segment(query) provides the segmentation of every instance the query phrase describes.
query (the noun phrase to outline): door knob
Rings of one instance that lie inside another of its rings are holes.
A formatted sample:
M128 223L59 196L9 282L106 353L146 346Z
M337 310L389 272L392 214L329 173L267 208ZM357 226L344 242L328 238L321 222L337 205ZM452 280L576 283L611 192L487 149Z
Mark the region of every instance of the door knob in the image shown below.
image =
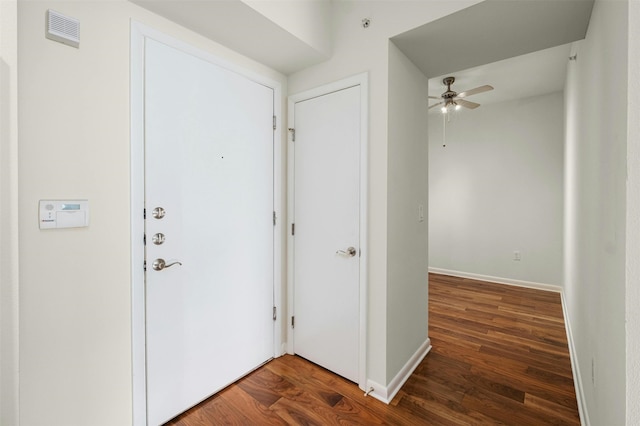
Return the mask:
M337 254L353 257L355 256L357 252L355 248L353 247L349 247L346 251L344 250L337 250L336 253Z
M157 271L160 271L166 268L168 268L176 264L181 265L182 265L182 263L178 261L177 261L167 264L164 259L160 258L157 259L152 262L152 268Z

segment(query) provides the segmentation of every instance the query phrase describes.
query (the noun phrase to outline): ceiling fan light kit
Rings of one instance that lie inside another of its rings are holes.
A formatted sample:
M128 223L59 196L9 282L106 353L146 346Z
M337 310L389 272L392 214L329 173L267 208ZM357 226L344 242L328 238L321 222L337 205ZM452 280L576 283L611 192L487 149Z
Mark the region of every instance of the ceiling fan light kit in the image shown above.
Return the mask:
M453 110L457 111L461 109L461 105L458 104L454 101L450 101L441 107L441 112L444 114Z

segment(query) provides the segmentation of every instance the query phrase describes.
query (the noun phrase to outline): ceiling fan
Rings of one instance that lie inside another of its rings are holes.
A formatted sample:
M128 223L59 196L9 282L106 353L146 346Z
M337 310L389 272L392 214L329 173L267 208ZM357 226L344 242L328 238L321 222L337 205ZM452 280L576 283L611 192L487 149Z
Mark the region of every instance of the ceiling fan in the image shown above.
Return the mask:
M455 77L450 76L443 79L443 83L447 86L447 90L439 97L433 96L429 96L430 99L442 99L442 101L428 107L430 109L442 104L441 111L444 113L454 110L459 110L462 106L470 109L474 109L480 106L480 104L463 99L469 96L495 89L491 85L486 85L458 93L452 90L451 91L451 86L455 81Z

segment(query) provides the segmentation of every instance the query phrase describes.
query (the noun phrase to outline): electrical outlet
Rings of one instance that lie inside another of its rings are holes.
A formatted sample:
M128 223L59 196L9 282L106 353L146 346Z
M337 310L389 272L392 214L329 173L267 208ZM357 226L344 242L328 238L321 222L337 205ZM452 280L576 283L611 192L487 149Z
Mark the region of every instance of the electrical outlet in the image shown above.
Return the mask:
M513 260L516 261L520 261L521 259L521 252L519 250L515 250L513 253Z

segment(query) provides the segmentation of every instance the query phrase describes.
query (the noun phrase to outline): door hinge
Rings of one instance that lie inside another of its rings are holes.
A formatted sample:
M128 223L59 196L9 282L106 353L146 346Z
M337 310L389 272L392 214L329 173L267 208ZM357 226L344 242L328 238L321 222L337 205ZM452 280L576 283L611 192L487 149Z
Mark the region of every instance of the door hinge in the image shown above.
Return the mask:
M291 319L291 327L294 328L295 328L295 316L292 316Z
M146 259L143 264L143 269L146 273L147 268L147 264Z
M146 219L146 208L144 208L143 211L143 219Z
M277 119L275 115L273 117L273 130L276 130L277 126Z
M277 310L275 306L273 308L273 321L276 321L277 317Z
M292 223L291 228L291 234L292 236L295 235L295 223Z
M277 220L276 216L276 212L274 210L273 212L273 226L276 226L276 220Z
M295 129L293 128L288 128L288 131L291 133L292 137L292 142L295 142Z
M146 234L144 234L143 237L143 245L146 246Z

